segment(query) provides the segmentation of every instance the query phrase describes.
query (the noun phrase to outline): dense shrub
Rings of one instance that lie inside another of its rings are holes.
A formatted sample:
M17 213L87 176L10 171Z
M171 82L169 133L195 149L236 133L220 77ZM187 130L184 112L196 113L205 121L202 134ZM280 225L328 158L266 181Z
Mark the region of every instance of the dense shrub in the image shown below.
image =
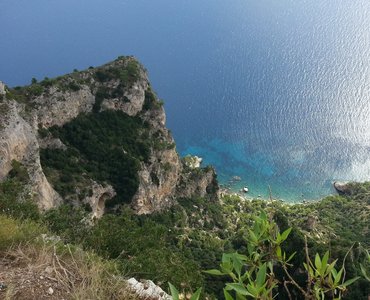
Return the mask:
M142 138L146 127L139 118L129 116L120 111L105 111L98 114L81 115L69 123L60 128L54 127L50 130L54 136L59 138L69 147L67 151L46 149L41 150L41 162L48 176L56 189L65 196L74 192L76 186L83 185L85 174L101 183L106 181L112 184L117 193L116 198L111 201L111 205L130 201L138 187L138 177L137 173L140 167L140 161L147 161L150 153L149 140Z

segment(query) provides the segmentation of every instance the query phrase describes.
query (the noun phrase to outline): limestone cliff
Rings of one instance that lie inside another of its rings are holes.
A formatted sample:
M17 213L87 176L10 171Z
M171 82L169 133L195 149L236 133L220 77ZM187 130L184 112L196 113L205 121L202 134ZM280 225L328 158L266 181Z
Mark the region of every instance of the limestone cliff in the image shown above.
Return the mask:
M173 204L176 197L204 196L208 193L214 193L215 175L214 171L199 172L195 174L184 167L176 151L174 140L165 125L166 120L163 106L152 91L145 69L132 57L120 57L114 61L100 67L73 73L53 79L46 79L39 83L35 82L27 87L8 89L2 84L0 88L0 92L6 95L0 103L1 114L0 133L1 138L0 151L0 180L4 179L11 168L11 160L21 161L29 172L31 189L40 208L48 209L61 203L63 199L51 186L45 176L40 163L39 148L66 150L66 146L60 140L44 133L50 128L67 124L81 114L96 113L106 110L122 111L129 116L140 118L147 129L147 137L152 143L149 158L140 162L140 169L138 173L139 185L131 203L138 214L145 214L160 210ZM96 182L89 187L93 195L85 196L82 202L89 203L97 217L101 216L106 200L114 196L115 192L111 186L106 189Z
M27 169L30 179L30 184L29 188L41 209L49 209L57 205L61 202L61 198L54 190L46 179L41 167L39 153L39 147L36 136L37 132L21 117L22 107L16 101L6 101L1 104L2 108L0 134L1 138L0 147L0 180L4 179L11 169L11 162L14 160L22 162Z

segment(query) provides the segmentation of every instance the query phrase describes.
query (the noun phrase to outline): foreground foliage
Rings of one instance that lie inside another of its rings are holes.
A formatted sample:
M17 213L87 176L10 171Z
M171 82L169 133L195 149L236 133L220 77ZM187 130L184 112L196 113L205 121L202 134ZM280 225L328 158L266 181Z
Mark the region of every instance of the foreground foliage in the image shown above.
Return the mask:
M119 273L144 279L150 279L165 288L168 281L180 289L179 295L188 293L202 287L202 296L211 299L223 299L225 295L223 289L228 283L226 292L234 297L239 285L239 276L243 279L242 294L246 291L254 296L262 297L272 292L276 299L289 299L289 293L293 299L302 299L302 289L307 290L307 273L304 268L304 262L311 277L310 284L311 294L325 295L325 300L342 295L344 299L365 299L369 293L369 283L366 278L370 272L366 249L369 249L367 207L369 199L368 186L359 185L354 193L348 196L327 197L321 201L304 205L288 205L280 202L259 200L243 201L237 197L227 196L220 202L202 199L181 199L168 211L147 216L135 216L128 205L118 214L107 214L92 224L88 211L81 207L65 205L41 215L27 194L26 181L21 166L15 166L8 179L0 184L0 205L2 212L13 220L1 218L2 246L7 248L16 241L23 240L26 235L35 240L35 235L27 232L27 227L33 232L32 226L39 226L44 232L46 226L66 242L78 244L85 249L95 250L101 257L114 260ZM18 232L18 238L6 239L13 226L14 218L35 221L21 221L28 225ZM345 268L347 278L362 277L349 286L343 280ZM342 230L342 222L358 222L355 226ZM306 259L304 236L307 236L307 247L310 260ZM219 276L208 274L202 270L218 270ZM284 287L283 281L287 282L288 290ZM264 210L266 215L258 216ZM287 272L292 275L292 280L288 277ZM309 222L314 218L314 226Z

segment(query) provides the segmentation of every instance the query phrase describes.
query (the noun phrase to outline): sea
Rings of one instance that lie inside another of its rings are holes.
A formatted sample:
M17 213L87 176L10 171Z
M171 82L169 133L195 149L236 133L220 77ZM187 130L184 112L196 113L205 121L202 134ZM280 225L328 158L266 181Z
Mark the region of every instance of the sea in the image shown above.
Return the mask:
M148 70L153 89L165 103L167 123L175 138L180 155L196 155L203 158L203 165L212 164L216 168L219 180L223 187L236 192L245 187L249 189L249 197L268 198L270 189L273 197L290 202L318 199L334 192L331 184L335 181L370 181L370 0L345 1L341 0L175 0L60 0L2 0L0 4L0 79L10 86L25 85L34 77L40 80L91 66L97 66L122 55L135 55Z

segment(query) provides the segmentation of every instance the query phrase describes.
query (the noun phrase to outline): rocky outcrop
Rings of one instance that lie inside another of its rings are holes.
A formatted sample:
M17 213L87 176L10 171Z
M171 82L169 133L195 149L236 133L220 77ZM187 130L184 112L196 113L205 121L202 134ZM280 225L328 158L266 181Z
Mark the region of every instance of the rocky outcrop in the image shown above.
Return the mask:
M0 96L3 95L5 95L6 94L5 85L1 80L0 83Z
M13 159L20 161L27 167L31 180L32 191L35 195L35 199L41 208L47 209L58 205L62 200L47 181L40 164L39 148L48 148L65 150L66 146L59 140L47 134L42 136L42 131L53 126L62 126L75 118L82 113L98 112L107 109L120 110L130 116L135 116L141 118L147 127L149 138L153 143L149 159L141 162L141 167L138 173L139 181L139 187L131 202L132 206L138 214L147 214L161 210L172 205L176 197L206 196L208 192L217 195L218 188L214 171L210 169L205 170L199 168L201 160L197 159L190 165L183 165L176 151L174 140L165 125L166 119L165 113L162 105L151 89L145 69L132 57L121 57L116 60L100 67L77 72L53 79L48 79L25 88L14 90L9 93L14 99L7 99L0 108L1 112L10 110L9 114L2 114L4 120L0 123L1 137L0 152L1 156L0 167L0 181L8 174ZM104 204L107 199L113 197L115 192L111 187L104 187L96 183L93 187L92 196L85 198L84 202L89 203L92 208L95 217L100 217L104 211ZM15 99L20 99L28 105L18 104ZM5 86L0 84L0 91L5 92Z
M20 161L26 168L28 172L30 180L30 191L33 195L38 205L42 209L48 209L56 206L61 202L61 198L49 184L41 168L39 153L39 146L36 137L36 133L32 127L21 117L22 106L13 101L5 101L8 109L6 114L2 115L1 120L2 126L0 130L0 180L3 180L11 169L11 163L13 160Z
M95 102L95 97L88 86L81 86L81 89L77 91L61 91L56 87L51 87L49 91L36 98L34 101L34 105L36 105L37 109L33 110L33 117L34 122L33 126L37 128L36 126L44 128L48 128L55 125L57 126L61 126L75 118L81 113L91 112L93 106Z
M104 186L94 181L92 181L91 190L91 195L87 197L83 200L84 203L89 205L91 207L92 211L92 218L98 218L102 217L105 211L105 204L107 200L111 199L117 194L111 185L106 185Z
M349 182L334 182L333 185L336 191L341 195L351 195L352 192L352 188Z
M183 158L183 163L184 161L185 166L191 169L201 168L200 167L203 159L197 156L192 156L188 155Z
M174 149L158 151L152 155L149 163L143 163L140 172L139 170L140 185L137 192L133 198L132 205L138 214L146 214L161 210L172 205L173 203L177 185L179 180L179 175L181 170L181 166L178 155Z
M172 300L172 297L170 296L162 290L159 286L155 285L152 281L148 280L137 281L135 278L131 278L127 280L128 287L137 297L138 295L138 299L155 300Z
M102 105L102 109L107 109L120 110L131 116L135 116L142 111L143 106L145 99L145 92L148 88L149 84L145 74L141 73L140 80L134 83L132 87L124 91L120 98L104 99ZM117 81L112 84L112 88L118 88L119 84L119 81Z
M193 170L185 168L183 173L182 173L180 182L177 188L176 195L181 198L200 197L207 197L213 200L217 200L219 196L219 187L216 176L215 170L211 167L207 167L202 169L193 169Z
M67 148L59 138L53 138L53 137L49 135L44 138L39 138L38 140L40 148L45 149L47 148L52 149L57 149L66 150Z

